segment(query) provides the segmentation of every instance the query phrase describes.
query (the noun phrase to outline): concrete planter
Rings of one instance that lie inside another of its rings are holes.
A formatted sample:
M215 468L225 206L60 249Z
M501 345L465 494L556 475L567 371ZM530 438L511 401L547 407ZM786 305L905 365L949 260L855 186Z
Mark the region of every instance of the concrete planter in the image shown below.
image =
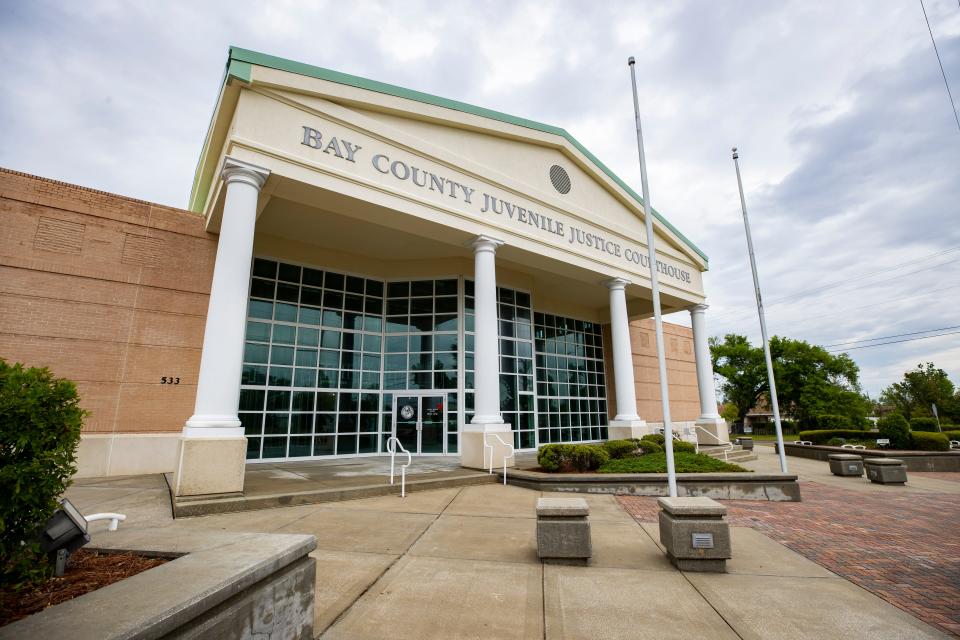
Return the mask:
M91 548L177 557L175 560L48 609L0 629L0 640L19 638L68 638L72 640L131 640L163 638L207 638L312 639L313 633L315 578L315 560L308 555L317 545L314 536L237 533L173 527L123 530L96 538Z
M752 437L741 437L736 439L735 444L741 445L744 450L752 451L754 448L754 441Z

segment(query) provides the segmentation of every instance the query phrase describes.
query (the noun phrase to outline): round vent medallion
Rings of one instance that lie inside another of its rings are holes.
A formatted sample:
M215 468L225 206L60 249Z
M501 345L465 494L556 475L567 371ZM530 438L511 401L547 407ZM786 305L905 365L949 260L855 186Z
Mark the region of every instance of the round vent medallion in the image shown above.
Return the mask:
M558 165L554 165L550 167L549 173L551 181L553 185L559 193L566 194L570 192L571 188L571 183L570 178L565 169Z

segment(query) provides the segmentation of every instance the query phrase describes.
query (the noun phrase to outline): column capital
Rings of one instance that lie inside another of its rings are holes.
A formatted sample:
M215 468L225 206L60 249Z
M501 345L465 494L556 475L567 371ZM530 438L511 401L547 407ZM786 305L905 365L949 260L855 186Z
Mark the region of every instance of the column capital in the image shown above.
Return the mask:
M224 160L221 176L227 184L234 182L242 182L250 185L259 191L262 188L270 174L270 170L227 156Z
M691 314L704 314L709 307L710 306L704 303L699 303L689 307L688 309Z
M487 251L494 253L496 249L504 244L504 241L484 235L480 235L470 242L470 246L477 252Z
M611 290L625 290L625 287L631 283L630 281L623 278L616 277L607 280L602 283L606 286Z

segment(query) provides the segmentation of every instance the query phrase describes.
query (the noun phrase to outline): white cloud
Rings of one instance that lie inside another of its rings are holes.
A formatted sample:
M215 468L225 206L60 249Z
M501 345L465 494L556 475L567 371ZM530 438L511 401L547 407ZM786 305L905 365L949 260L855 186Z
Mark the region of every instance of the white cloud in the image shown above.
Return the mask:
M849 284L768 306L770 331L825 344L960 324L957 300L960 265L947 256L871 278L856 277L960 245L958 160L960 141L919 6L894 0L848 0L842 3L784 2L526 2L288 2L56 2L6 3L0 23L0 51L5 73L0 105L4 134L0 165L158 202L183 207L231 44L409 87L563 126L629 183L640 185L626 57L636 55L653 204L712 258L706 278L711 328L759 337L730 147L739 145L765 300L772 301L846 278ZM862 367L864 383L873 394L918 362L932 360L960 383L960 342L948 337L849 352ZM955 95L960 99L960 14L953 0L927 0L927 9ZM669 319L686 323L683 313Z

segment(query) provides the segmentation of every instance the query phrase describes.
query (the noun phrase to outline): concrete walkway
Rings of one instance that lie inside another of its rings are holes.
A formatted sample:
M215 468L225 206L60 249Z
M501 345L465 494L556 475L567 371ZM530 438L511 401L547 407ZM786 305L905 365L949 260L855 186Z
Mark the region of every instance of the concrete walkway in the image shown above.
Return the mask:
M672 568L658 545L655 527L638 525L611 495L589 495L595 555L591 567L543 566L536 557L534 507L538 492L495 484L417 492L404 499L394 496L176 520L169 519L169 498L159 476L80 482L67 493L84 512L119 509L131 517L122 527L174 527L187 536L194 529L314 534L318 541L315 633L322 638L540 638L943 638L940 632L750 528L733 528L734 557L726 575L686 574ZM96 523L94 537L111 535Z

